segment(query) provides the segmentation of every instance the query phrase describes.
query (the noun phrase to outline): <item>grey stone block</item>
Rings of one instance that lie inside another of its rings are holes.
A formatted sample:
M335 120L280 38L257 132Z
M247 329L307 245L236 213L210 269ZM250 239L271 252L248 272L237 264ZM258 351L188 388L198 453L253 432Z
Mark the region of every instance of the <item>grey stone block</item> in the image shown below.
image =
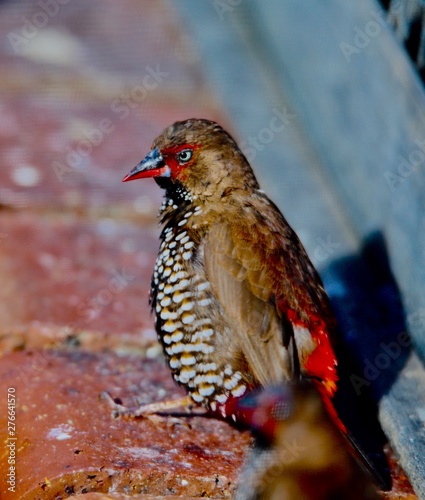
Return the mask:
M321 272L328 290L335 303L342 298L347 306L346 317L350 314L350 301L355 301L354 294L332 267L346 254L355 255L364 243L377 233L383 242L383 259L387 259L400 291L406 321L419 354L425 360L425 92L414 69L385 20L378 3L372 0L356 2L294 0L258 2L250 0L220 0L205 2L181 0L179 10L203 60L206 74L212 88L221 99L235 127L238 141L252 154L251 160L263 187L277 203L300 236L314 262ZM425 372L418 358L412 353L412 358L403 368L404 358L392 363L393 377L388 384L388 373L380 375L375 385L381 390L380 416L383 426L420 498L425 498L425 469L423 460L417 458L425 456L425 440L423 428ZM288 110L285 127L278 131L272 131L276 124L276 111ZM371 314L376 313L377 326L391 319L383 310L377 312L371 302ZM375 337L374 357L390 337ZM327 238L335 244L324 258L321 249ZM378 295L385 292L385 284L375 290ZM350 322L348 318L345 335L350 336ZM369 272L379 274L379 264ZM396 307L395 302L390 300L387 307ZM356 324L357 334L362 329Z

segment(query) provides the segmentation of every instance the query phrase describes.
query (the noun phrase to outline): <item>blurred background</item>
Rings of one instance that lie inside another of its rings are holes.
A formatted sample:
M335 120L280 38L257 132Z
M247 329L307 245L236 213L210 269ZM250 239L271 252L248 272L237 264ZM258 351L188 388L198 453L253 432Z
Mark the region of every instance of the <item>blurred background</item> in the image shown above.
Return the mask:
M27 473L42 453L51 453L52 443L42 437L52 429L31 427L42 406L59 427L84 399L88 411L100 411L106 430L110 424L107 407L98 408L97 394L105 389L133 403L148 393L154 399L177 392L162 361L147 302L150 277L158 246L157 212L163 195L152 180L121 185L121 178L146 155L154 138L172 122L194 117L216 120L234 136L256 171L260 183L298 233L323 278L349 347L358 354L358 376L373 389L380 408L381 422L419 497L425 499L424 457L425 379L422 363L425 357L425 104L423 88L423 3L418 0L342 2L331 0L324 3L292 0L261 3L248 0L181 1L41 0L0 3L0 33L0 313L1 385L20 384L22 422L29 445L21 450L21 465ZM198 480L206 470L190 475L191 492L173 480L165 487L187 497L206 489L218 497L230 494L245 452L248 436L239 438L222 423L215 429L204 428L205 434L226 433L232 465L218 472L220 486ZM65 460L57 458L18 478L21 497L39 489L45 477L57 477L57 484L44 487L46 497L63 487ZM104 465L95 453L84 462L73 462L73 470L98 470ZM63 380L70 380L64 395L62 414L45 393L64 389ZM165 478L167 466L158 464L151 453L145 456L146 466L160 470L159 477ZM108 466L121 478L120 460L114 458ZM72 385L83 373L91 375L78 390ZM56 442L58 457L65 456L61 447L66 441ZM81 419L79 430L84 433L91 424ZM79 396L77 405L68 399L71 391ZM87 353L84 364L74 353ZM73 451L81 437L76 431ZM401 335L408 329L412 340Z

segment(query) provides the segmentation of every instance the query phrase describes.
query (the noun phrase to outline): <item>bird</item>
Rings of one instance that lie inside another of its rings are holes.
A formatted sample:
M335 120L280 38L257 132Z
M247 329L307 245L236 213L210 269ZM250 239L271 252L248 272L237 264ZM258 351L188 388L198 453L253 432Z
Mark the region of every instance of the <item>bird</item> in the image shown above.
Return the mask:
M249 392L239 400L237 406L255 436L254 446L248 453L238 479L238 483L233 500L286 499L323 500L337 499L352 500L377 500L381 497L371 479L348 451L343 440L330 419L318 394L310 381L304 380L284 383Z
M159 214L161 227L160 245L152 277L149 301L155 316L155 328L174 381L186 390L187 396L174 405L192 404L202 406L212 413L226 419L241 420L237 408L238 399L253 389L305 378L312 380L334 422L383 489L391 489L391 479L382 446L386 439L376 421L363 439L351 433L351 423L358 430L369 426L368 417L357 418L357 400L350 384L342 383L341 369L350 369L339 361L337 327L330 303L320 278L300 240L277 207L260 187L252 167L232 136L214 121L193 118L171 124L153 142L150 153L123 178L123 182L152 177L165 192ZM173 406L173 402L150 404L137 410L134 415L155 412ZM349 394L341 398L339 387L343 385Z

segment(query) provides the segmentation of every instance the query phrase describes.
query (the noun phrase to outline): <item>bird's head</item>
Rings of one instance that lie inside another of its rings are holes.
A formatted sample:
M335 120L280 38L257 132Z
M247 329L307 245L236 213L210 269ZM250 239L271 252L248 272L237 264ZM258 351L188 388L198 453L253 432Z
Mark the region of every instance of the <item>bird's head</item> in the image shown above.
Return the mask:
M124 182L141 178L154 178L161 187L172 193L184 193L191 198L204 199L219 199L230 191L237 189L252 189L258 188L258 184L248 162L232 137L215 122L201 119L192 119L175 123L167 128L154 140L151 151L145 157L123 180Z

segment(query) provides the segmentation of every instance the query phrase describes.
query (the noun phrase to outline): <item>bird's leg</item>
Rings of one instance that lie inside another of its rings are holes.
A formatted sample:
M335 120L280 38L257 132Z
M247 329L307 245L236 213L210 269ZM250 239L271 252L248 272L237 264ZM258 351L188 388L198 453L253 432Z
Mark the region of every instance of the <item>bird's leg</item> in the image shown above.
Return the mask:
M135 409L131 409L115 401L108 392L103 392L101 395L101 399L107 401L112 406L113 412L113 417L116 418L121 416L125 417L134 418L143 417L153 421L157 421L158 414L166 413L171 410L175 410L181 408L185 408L187 412L193 404L191 397L187 396L172 400L168 400L154 403L144 404Z
M142 405L138 408L132 411L131 412L131 416L135 417L151 415L161 413L166 413L171 410L175 410L181 408L185 408L186 411L190 410L190 407L193 406L193 401L189 396L185 396L180 398L172 400L168 400L159 402Z

